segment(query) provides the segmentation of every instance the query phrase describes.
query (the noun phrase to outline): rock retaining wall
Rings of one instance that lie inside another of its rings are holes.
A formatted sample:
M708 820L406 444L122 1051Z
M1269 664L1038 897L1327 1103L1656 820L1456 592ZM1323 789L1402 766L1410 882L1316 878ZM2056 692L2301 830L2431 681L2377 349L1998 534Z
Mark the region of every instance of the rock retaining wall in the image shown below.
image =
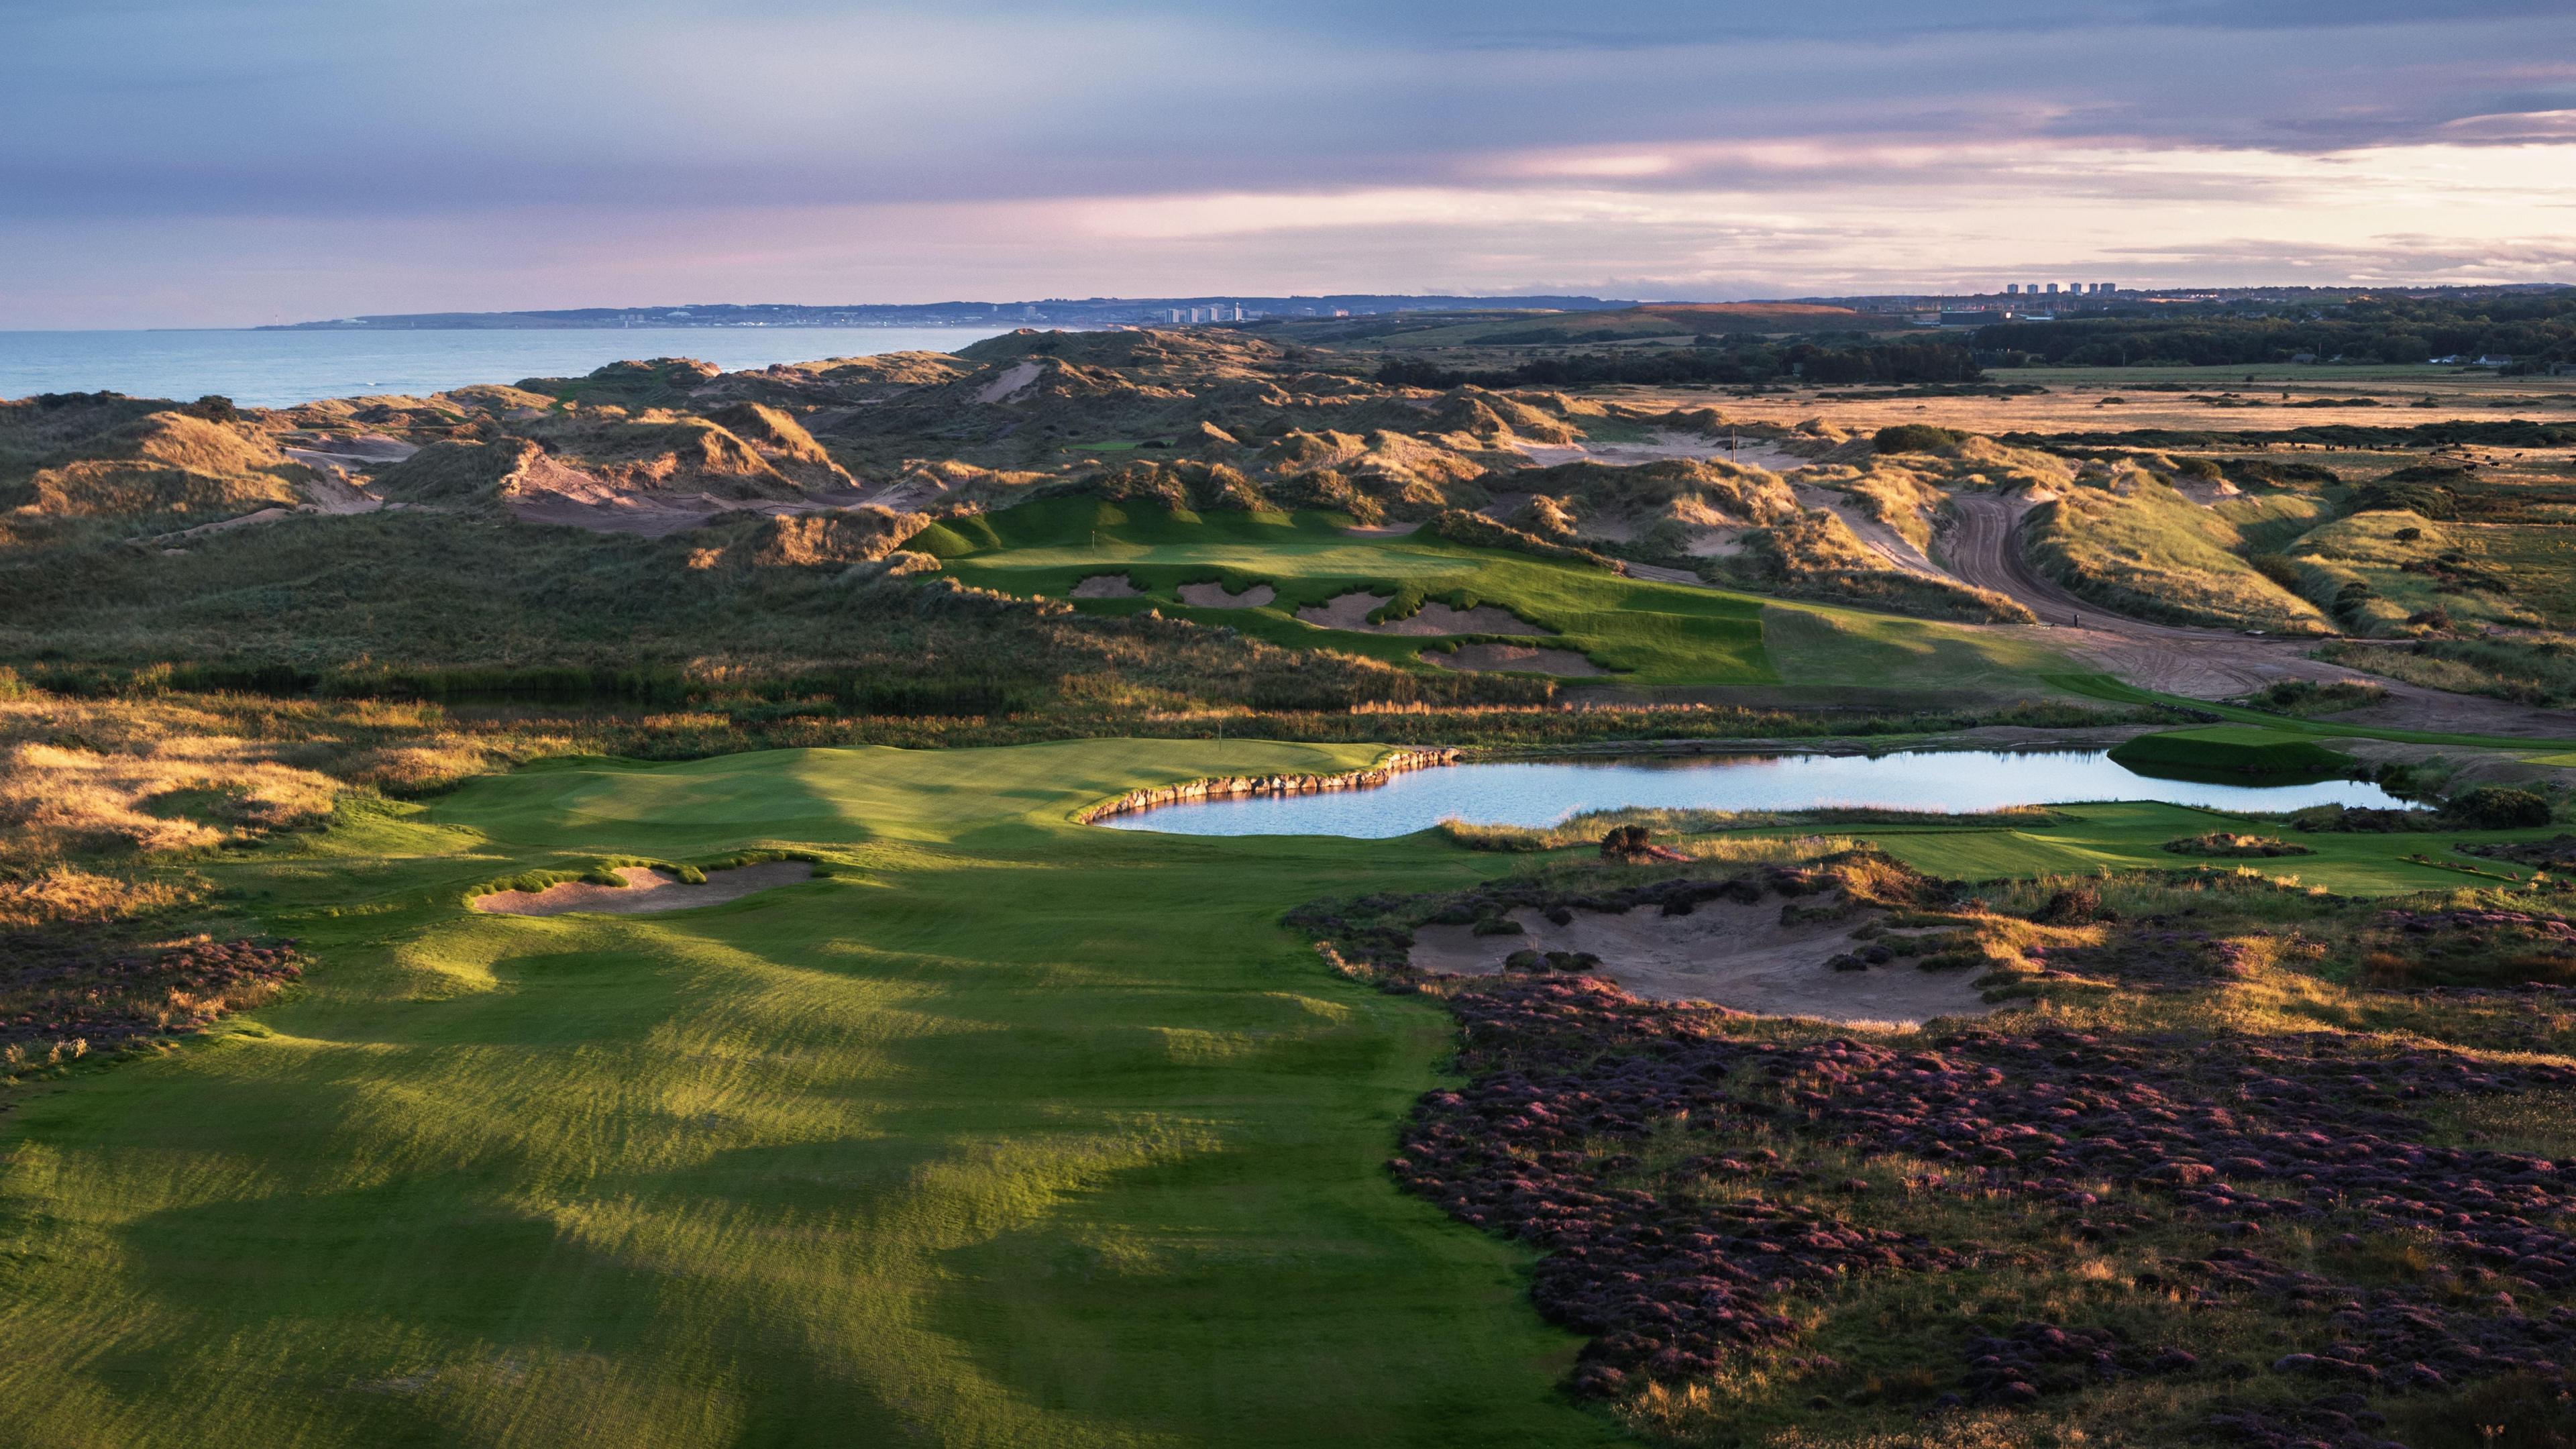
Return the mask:
M1462 753L1454 748L1398 750L1370 768L1331 775L1287 774L1212 777L1169 786L1142 788L1078 812L1074 818L1082 824L1180 803L1246 796L1303 794L1372 787L1385 784L1398 773L1458 763Z

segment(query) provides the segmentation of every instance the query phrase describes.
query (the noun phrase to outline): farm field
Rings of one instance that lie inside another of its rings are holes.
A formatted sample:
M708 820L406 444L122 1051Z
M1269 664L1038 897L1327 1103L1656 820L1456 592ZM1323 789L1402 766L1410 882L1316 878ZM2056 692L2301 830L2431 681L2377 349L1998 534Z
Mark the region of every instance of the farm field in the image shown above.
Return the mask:
M68 1445L887 1443L931 1432L945 1444L1596 1444L1608 1424L1556 1398L1575 1343L1527 1313L1516 1250L1457 1228L1385 1180L1386 1142L1447 1048L1437 1008L1339 981L1275 922L1283 908L1334 889L1456 886L1493 863L1421 842L1195 841L1088 830L1065 812L1136 785L1230 770L1348 769L1375 748L1101 741L996 752L780 751L662 767L567 759L205 868L246 907L332 962L300 995L219 1042L22 1094L0 1134L0 1384L16 1442ZM475 882L622 853L699 860L758 845L813 851L825 878L681 915L511 918L461 909Z

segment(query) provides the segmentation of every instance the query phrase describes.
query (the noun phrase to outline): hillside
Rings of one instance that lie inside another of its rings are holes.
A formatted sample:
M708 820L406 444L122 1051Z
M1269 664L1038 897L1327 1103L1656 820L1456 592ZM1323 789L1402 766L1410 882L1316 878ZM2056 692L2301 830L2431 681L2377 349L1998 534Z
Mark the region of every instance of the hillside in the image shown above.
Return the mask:
M2150 440L2105 441L2128 393L2024 390L1957 376L1960 356L1822 314L1661 309L1446 319L1446 326L1555 329L1555 343L1372 347L1259 327L1002 335L965 349L726 371L684 358L275 410L88 394L0 404L0 1216L0 1383L23 1437L96 1447L434 1442L1790 1445L2292 1444L2366 1426L2446 1449L2493 1423L2551 1423L2576 1364L2566 1162L2576 1039L2552 994L2576 979L2566 902L2576 690L2576 457L2503 423L2268 436L2227 391L2152 396Z

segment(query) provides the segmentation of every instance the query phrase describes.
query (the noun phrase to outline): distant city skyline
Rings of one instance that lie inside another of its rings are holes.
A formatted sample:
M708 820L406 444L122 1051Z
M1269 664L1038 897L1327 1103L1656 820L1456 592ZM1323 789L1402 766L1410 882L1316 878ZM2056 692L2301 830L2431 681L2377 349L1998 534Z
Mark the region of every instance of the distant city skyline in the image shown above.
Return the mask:
M1727 3L1316 5L1268 8L1232 0L814 6L801 0L347 6L316 0L137 0L82 7L0 3L0 327L263 325L360 314L611 306L676 296L774 302L1369 292L1544 293L1702 300L2092 285L2576 282L2576 8L2533 0L2462 0L2433 15L2389 0L1984 0L1938 7L1828 0L1792 9Z

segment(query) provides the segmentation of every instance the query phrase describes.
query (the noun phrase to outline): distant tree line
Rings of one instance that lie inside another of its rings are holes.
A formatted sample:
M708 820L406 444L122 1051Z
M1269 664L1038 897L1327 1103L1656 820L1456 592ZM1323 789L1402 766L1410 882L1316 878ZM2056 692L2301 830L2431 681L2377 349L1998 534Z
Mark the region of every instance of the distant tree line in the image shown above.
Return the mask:
M2186 315L2140 315L2003 323L1976 329L1973 341L1985 366L2228 366L2286 362L2307 354L2321 360L2413 364L2439 357L2510 356L2517 371L2544 370L2550 363L2576 361L2576 288L2553 293L2488 295L2471 298L2399 298L2359 300L2338 306L2278 308L2256 315L2205 310Z
M1703 338L1699 346L1649 351L1599 352L1538 358L1504 369L1457 370L1419 359L1389 359L1377 370L1377 380L1387 385L1445 389L1469 384L1489 388L1578 386L1615 383L1661 385L1686 384L1756 386L1792 381L1834 385L1873 383L1896 384L1970 383L1982 379L1976 353L1966 346L1948 342L1898 341L1837 347L1808 342L1781 344Z

